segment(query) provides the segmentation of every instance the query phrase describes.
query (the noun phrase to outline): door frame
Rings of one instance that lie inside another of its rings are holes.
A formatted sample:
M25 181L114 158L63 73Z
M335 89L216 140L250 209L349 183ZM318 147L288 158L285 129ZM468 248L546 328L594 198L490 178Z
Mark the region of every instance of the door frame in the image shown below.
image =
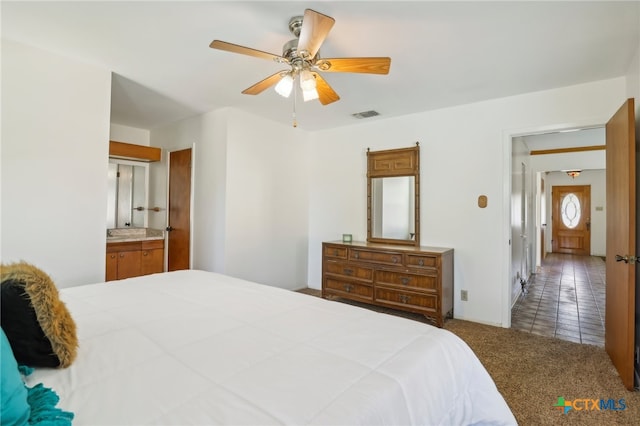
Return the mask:
M518 137L567 130L604 127L611 117L607 115L586 120L525 128L504 130L502 134L503 144L503 187L502 220L502 252L501 279L502 287L501 296L502 300L501 327L506 328L511 328L511 312L512 308L511 297L511 278L512 274L511 267L512 258L511 249L511 223L512 169L513 139Z

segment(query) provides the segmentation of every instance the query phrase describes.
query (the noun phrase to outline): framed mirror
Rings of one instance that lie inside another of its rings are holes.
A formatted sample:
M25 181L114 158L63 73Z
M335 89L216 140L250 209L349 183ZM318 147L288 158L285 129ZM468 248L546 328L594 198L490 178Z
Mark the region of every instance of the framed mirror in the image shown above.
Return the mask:
M108 176L107 209L107 229L131 227L146 228L148 220L148 198L149 164L140 162L117 159L109 159Z
M378 151L367 151L367 241L381 243L420 246L419 209L419 143L416 147Z

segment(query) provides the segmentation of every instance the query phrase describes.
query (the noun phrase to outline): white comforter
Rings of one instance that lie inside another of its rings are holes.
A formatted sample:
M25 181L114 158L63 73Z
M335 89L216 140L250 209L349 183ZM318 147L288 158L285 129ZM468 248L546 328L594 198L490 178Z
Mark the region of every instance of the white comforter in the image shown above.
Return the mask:
M61 395L60 407L75 413L75 425L215 424L228 425L310 424L325 425L433 425L516 424L515 419L484 368L467 345L450 332L421 323L310 296L203 271L181 271L65 289L60 292L78 326L80 345L77 361L66 370L39 369L27 378L29 387L41 382Z

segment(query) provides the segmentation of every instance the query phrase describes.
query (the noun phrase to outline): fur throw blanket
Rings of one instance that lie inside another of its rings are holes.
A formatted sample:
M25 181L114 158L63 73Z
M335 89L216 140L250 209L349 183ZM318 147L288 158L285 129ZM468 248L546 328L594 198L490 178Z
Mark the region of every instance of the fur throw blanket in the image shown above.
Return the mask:
M2 328L9 339L18 363L32 367L68 367L76 359L78 344L76 325L64 303L59 298L58 290L51 278L45 272L26 262L0 264L1 312Z

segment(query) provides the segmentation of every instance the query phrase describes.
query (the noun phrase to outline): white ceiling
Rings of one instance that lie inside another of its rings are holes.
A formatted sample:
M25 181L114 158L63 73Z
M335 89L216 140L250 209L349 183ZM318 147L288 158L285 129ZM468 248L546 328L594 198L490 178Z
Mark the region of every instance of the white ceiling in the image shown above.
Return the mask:
M325 107L318 102L296 103L299 128L314 130L361 123L350 114L375 109L381 116L365 119L376 120L495 98L624 76L640 41L640 2L543 1L539 2L473 2L291 1L220 2L216 1L93 2L1 2L2 36L110 69L114 73L111 122L148 129L189 116L229 106L290 125L293 103L269 89L258 96L242 95L241 91L284 67L266 60L210 49L209 42L218 39L281 55L282 45L293 37L286 28L290 18L310 8L335 18L336 22L321 50L322 57L391 56L390 75L328 73L323 75L342 99Z

